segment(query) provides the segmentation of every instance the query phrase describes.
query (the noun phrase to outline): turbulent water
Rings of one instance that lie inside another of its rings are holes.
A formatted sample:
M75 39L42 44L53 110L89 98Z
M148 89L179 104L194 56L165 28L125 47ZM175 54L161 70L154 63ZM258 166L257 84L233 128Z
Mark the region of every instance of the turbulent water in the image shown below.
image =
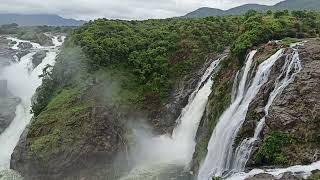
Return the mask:
M275 83L275 87L273 91L271 92L267 103L265 107L264 108L265 115L259 122L255 130L254 137L247 139L244 140L237 149L235 155L235 159L233 163L232 169L236 172L240 172L245 170L245 167L247 162L250 157L251 152L254 144L257 139L258 139L261 132L265 124L265 120L269 113L269 109L276 98L278 96L279 96L288 85L293 82L295 77L302 69L301 61L300 60L298 50L294 49L293 53L288 55L285 61L285 63L281 71L281 73L277 79Z
M120 180L137 180L144 179L148 180L159 179L168 180L167 174L170 174L170 170L173 171L176 169L183 169L191 161L195 146L195 135L206 106L213 82L211 75L218 66L220 62L220 59L213 62L202 77L196 89L189 98L189 102L183 110L177 121L178 124L171 137L168 135L151 138L151 139L145 136L139 136L147 138L139 138L143 147L140 148L138 154L135 154L140 161L136 166L129 174Z
M276 179L280 179L283 175L284 173L289 172L290 172L297 176L297 177L306 178L312 175L312 171L319 170L320 168L320 161L318 162L313 163L310 165L301 165L293 166L288 168L278 169L269 169L265 170L259 169L255 169L247 173L242 172L235 174L231 177L227 178L227 180L244 180L247 178L252 177L255 175L265 173L272 175L276 177Z
M15 38L7 38L10 40L18 42L10 48L17 50L19 49L18 44L21 42L28 42L32 44L32 48L30 53L21 58L21 60L16 62L12 62L10 65L1 70L0 79L4 79L8 81L8 89L13 95L18 97L21 99L21 103L17 106L16 111L16 115L14 119L7 129L0 135L0 170L9 169L10 167L10 161L11 155L15 147L19 140L20 136L32 118L32 114L30 113L31 107L31 99L36 90L38 86L40 86L42 81L39 76L44 72L42 70L48 65L54 65L56 56L58 51L58 46L63 44L56 39L58 38L54 36L53 41L55 45L51 47L43 47L38 44L27 41L20 40ZM46 56L41 63L34 70L32 64L32 57L38 50L48 50Z
M199 172L198 176L198 180L208 180L214 176L222 176L224 172L231 169L232 150L232 146L235 138L245 119L248 109L249 105L255 97L259 91L262 86L267 82L271 69L274 64L283 54L283 50L282 49L266 60L261 64L260 64L254 78L251 80L249 77L249 72L251 69L253 62L253 58L256 52L257 51L252 51L248 56L243 74L240 82L238 88L234 102L230 106L222 115L219 120L211 137L208 146L208 152L204 162L201 166ZM248 81L252 82L249 87L247 87Z

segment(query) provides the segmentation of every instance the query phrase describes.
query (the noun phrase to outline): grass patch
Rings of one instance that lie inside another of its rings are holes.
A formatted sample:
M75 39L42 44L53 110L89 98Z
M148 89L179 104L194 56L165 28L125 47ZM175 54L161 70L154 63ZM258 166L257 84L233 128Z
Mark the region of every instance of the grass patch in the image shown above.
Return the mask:
M77 147L76 143L80 141L76 139L81 138L79 135L80 128L82 123L81 120L84 120L87 113L90 106L90 101L83 102L79 100L81 91L77 88L64 90L51 100L48 105L45 111L41 112L38 116L33 119L31 127L28 134L28 140L30 144L31 154L44 162L49 160L56 155L62 152L69 152L73 148Z
M286 37L288 38L285 38L280 41L280 45L289 46L294 43L296 43L300 41L300 40L296 38L292 38Z

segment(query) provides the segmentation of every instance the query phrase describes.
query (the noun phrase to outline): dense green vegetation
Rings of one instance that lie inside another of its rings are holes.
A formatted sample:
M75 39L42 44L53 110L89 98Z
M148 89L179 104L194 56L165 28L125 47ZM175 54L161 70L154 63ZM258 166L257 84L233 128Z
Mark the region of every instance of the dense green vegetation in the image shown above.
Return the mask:
M201 19L178 19L135 21L126 21L101 19L88 23L74 32L73 35L75 43L81 47L89 59L88 64L92 72L104 67L116 66L115 68L128 70L135 75L133 84L143 97L150 95L162 99L166 97L175 81L179 80L181 76L191 72L194 69L202 64L206 56L210 53L221 52L227 47L232 45L232 51L233 55L243 62L248 49L273 39L280 39L288 37L295 38L316 37L319 31L320 23L320 17L318 13L302 11L295 11L291 13L287 11L260 13L256 11L250 11L243 16L217 17L212 17Z
M209 129L213 129L218 118L229 102L228 92L231 91L232 81L224 78L226 70L230 71L230 76L241 66L248 50L260 44L273 39L312 37L316 37L319 33L320 17L318 13L301 11L289 13L288 11L260 13L250 10L245 16L213 17L201 19L169 19L163 20L129 21L100 19L86 24L72 33L67 40L62 51L59 56L55 67L52 72L45 71L43 84L38 91L37 99L33 105L32 110L36 117L49 108L49 104L54 100L56 96L68 89L89 89L100 83L99 88L105 93L99 94L101 102L106 98L108 103L120 104L133 103L139 105L153 101L165 101L176 82L179 82L184 75L191 74L201 66L210 53L221 53L226 47L231 47L231 55L224 63L221 69L225 70L216 76L219 80L219 84L215 86L214 93L216 99L213 103L218 103L210 114L210 120ZM199 162L203 155L203 150L198 150ZM285 40L291 42L295 39L287 39ZM207 143L203 143L203 149ZM110 92L116 93L110 95Z
M135 75L134 82L134 87L139 87L143 95L151 94L156 97L163 98L167 97L172 84L182 76L202 65L207 55L213 52L222 52L225 48L231 44L237 32L237 27L234 21L238 18L219 18L213 17L209 18L196 20L181 20L177 19L161 20L135 21L126 21L101 19L87 24L74 33L75 40L82 48L90 60L88 63L92 71L105 67L112 66L122 67L128 70Z
M182 80L185 75L192 75L201 67L208 56L212 53L220 53L229 48L231 52L230 56L223 61L214 80L215 84L209 101L208 120L205 130L209 133L202 138L195 153L195 160L199 164L204 157L208 141L218 119L230 102L230 97L234 76L242 64L248 51L252 48L273 39L285 39L284 45L294 41L298 38L317 37L319 33L320 21L320 14L302 11L289 13L288 11L260 13L253 10L242 16L216 17L210 17L202 19L169 19L163 20L129 21L100 19L92 21L73 31L67 39L52 71L47 71L50 67L44 70L42 86L38 90L32 106L34 117L27 138L31 154L44 164L50 159L56 159L60 153L68 153L75 154L82 151L81 137L88 137L86 132L95 131L94 127L100 127L103 122L95 117L88 118L94 111L95 107L105 107L109 112L117 111L121 112L129 105L129 109L135 111L137 107L131 105L141 105L155 111L162 107L149 105L154 102L165 104L176 83ZM288 164L288 159L281 154L281 147L290 144L292 139L286 134L275 132L268 137L259 150L257 158L262 164ZM122 130L116 131L122 139L117 142L125 142L125 131L120 123L116 121L116 115L110 115L110 119L102 117L102 119L111 121L104 124L111 129L103 129L103 137L108 137L104 133L117 128ZM114 152L120 150L115 147ZM91 135L95 137L95 132ZM106 142L105 138L101 142Z
M288 37L295 38L299 38L316 37L319 32L320 28L320 17L318 13L313 12L299 11L295 11L291 13L288 11L280 11L273 13L269 10L266 14L262 14L255 11L249 11L244 17L244 22L240 34L236 40L233 46L232 51L239 59L243 61L248 49L273 39L277 40L282 39Z
M281 149L289 144L293 143L293 138L288 135L281 132L272 132L266 138L263 143L259 148L258 152L255 156L255 160L256 160L258 164L269 165L288 165L290 160L286 158L282 153Z

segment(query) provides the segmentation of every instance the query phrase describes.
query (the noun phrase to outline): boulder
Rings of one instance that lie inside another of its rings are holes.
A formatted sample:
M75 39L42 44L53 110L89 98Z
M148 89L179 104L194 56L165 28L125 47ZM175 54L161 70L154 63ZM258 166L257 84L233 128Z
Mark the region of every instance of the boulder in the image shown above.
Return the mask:
M46 56L47 52L46 50L40 50L42 51L38 51L36 54L35 53L32 57L33 68L35 68L40 64L41 64L43 60Z
M31 43L27 42L20 42L18 46L20 49L24 50L31 49L33 47Z
M0 134L8 127L15 117L15 113L17 105L20 103L20 99L16 97L0 97Z
M18 51L16 54L17 57L20 62L21 58L30 53L30 51L28 50L20 50L22 51Z

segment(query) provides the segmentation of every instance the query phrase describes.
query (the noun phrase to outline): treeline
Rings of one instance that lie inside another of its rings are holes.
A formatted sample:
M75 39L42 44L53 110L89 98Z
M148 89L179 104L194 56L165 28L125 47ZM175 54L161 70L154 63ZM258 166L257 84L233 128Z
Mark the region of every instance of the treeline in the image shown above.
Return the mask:
M190 72L193 68L202 64L205 58L208 53L223 51L225 47L230 45L235 37L237 29L234 22L235 18L229 18L214 17L210 18L195 20L182 20L178 19L158 20L136 21L126 21L101 19L88 23L79 29L75 31L74 36L77 42L83 49L91 61L88 63L92 70L96 70L102 67L114 65L123 66L134 73L136 77L135 80L137 86L141 86L144 92L153 92L156 96L165 97L173 82L182 75Z
M44 33L48 32L57 33L66 33L71 32L69 31L76 28L74 27L61 27L45 26L47 25L41 26L19 26L18 24L14 23L10 24L5 24L0 26L0 34L17 34L21 36L22 35L29 32L36 33Z
M243 16L210 17L201 19L177 19L134 21L127 21L100 19L95 21L91 21L73 32L73 38L76 44L82 47L89 60L87 63L93 72L104 67L122 67L135 74L135 83L142 88L144 93L152 93L161 98L165 98L174 82L178 80L183 75L191 72L203 63L206 56L210 53L222 52L225 48L230 47L233 55L242 63L248 50L254 46L261 44L273 39L281 39L287 37L302 38L315 37L319 34L320 22L320 14L315 12L301 11L285 11L261 13L254 11L250 11Z
M260 13L256 11L251 11L247 12L244 16L240 16L241 25L241 29L239 34L232 47L232 51L235 56L239 58L241 62L243 61L248 49L260 44L268 42L270 40L280 40L287 37L296 38L313 38L318 36L320 29L320 14L316 12L308 11L294 11L290 12L286 10L284 11L278 11L274 13L272 11L268 11L266 14Z

